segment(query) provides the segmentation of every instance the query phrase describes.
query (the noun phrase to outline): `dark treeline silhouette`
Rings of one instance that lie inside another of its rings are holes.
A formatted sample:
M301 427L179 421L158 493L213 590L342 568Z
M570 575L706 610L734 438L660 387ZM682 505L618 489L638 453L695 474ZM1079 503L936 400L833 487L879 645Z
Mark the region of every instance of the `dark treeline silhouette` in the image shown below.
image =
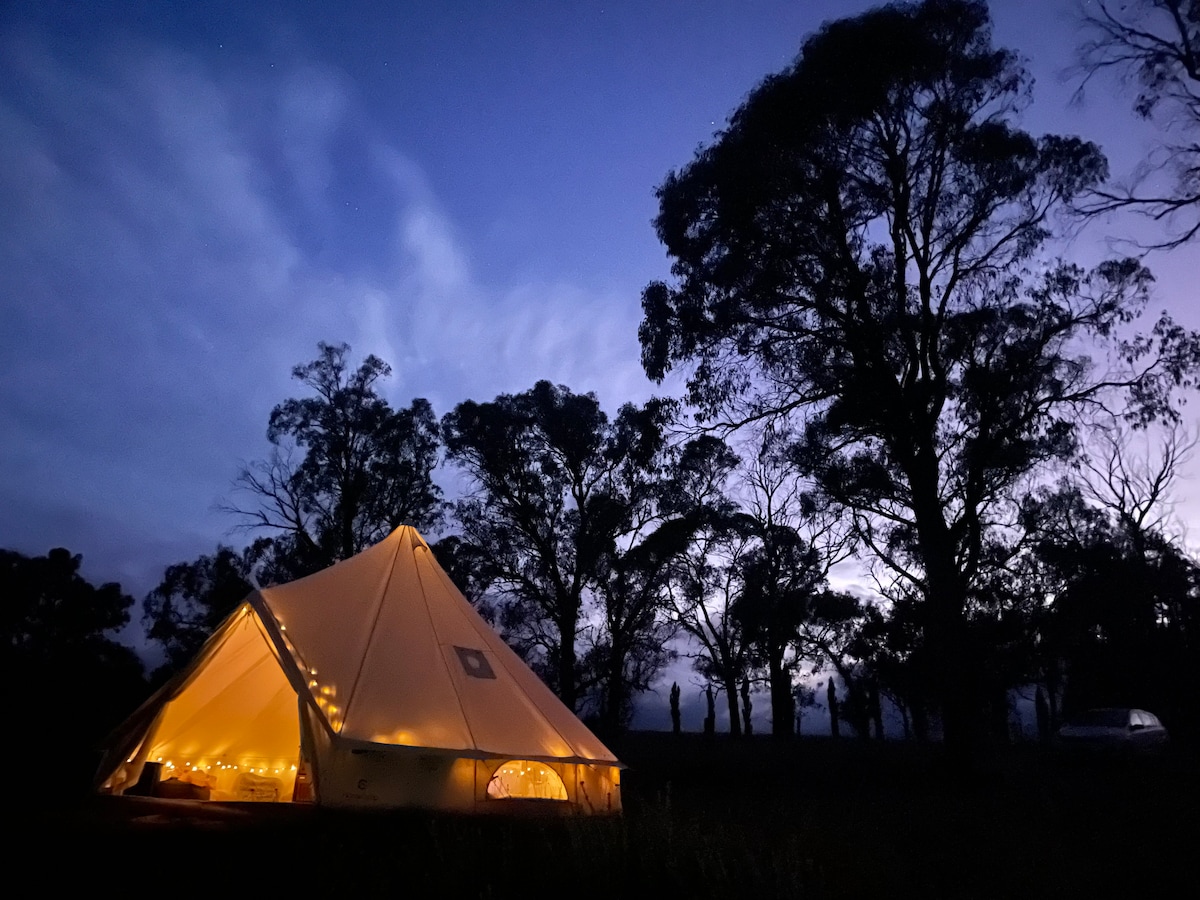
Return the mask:
M317 358L292 370L302 395L284 400L269 415L269 457L242 467L226 508L252 541L172 565L141 606L148 633L168 659L156 680L182 665L251 588L298 578L365 549L402 523L430 532L438 558L468 597L569 706L609 736L628 726L636 703L678 653L687 656L704 686L706 729L715 729L720 693L732 735L751 733L752 690L766 694L771 734L793 736L823 677L833 732L882 737L885 704L918 742L940 733L953 761L969 765L984 741L1007 739L1011 692L1029 690L1046 734L1072 709L1119 703L1155 708L1180 736L1196 734L1199 570L1169 529L1170 484L1188 449L1179 432L1166 432L1161 466L1138 466L1119 434L1179 422L1177 394L1193 387L1200 364L1200 338L1163 317L1136 333L1152 278L1138 260L1113 258L1088 271L1046 255L1056 222L1106 192L1107 163L1097 146L1075 137L1028 135L1019 124L1030 81L1013 52L994 48L986 5L955 0L893 5L827 24L805 41L795 63L757 85L719 133L658 188L657 232L673 261L672 278L643 291L642 362L650 378L685 373L686 397L623 405L611 416L596 396L542 380L521 392L462 402L439 418L425 399L394 409L381 390L391 369L374 355L353 366L348 345L320 343ZM30 600L21 638L4 647L17 671L54 671L74 633ZM101 634L124 621L130 601L109 585L89 600L98 616L77 626L114 674L124 665ZM851 594L831 589L833 569L853 557L868 569L875 589ZM460 477L464 492L447 503L432 476L442 462ZM44 573L70 569L70 555L56 550ZM1167 104L1178 81L1150 84Z
M256 551L255 567L260 578L275 583L306 575L353 555L381 540L402 523L427 531L440 525L444 508L441 492L430 476L438 461L441 432L429 402L416 398L408 409L395 410L379 392L379 381L391 374L390 366L372 354L352 371L348 360L349 346L321 343L317 360L293 368L293 377L311 391L311 396L287 399L271 410L267 433L272 455L243 469L236 480L238 501L226 507L245 526L266 532L270 539Z
M56 547L43 556L31 557L9 550L0 550L0 676L9 693L8 721L11 725L3 752L5 770L13 774L5 790L8 794L57 797L83 790L98 760L101 740L143 699L146 689L142 666L134 652L114 639L114 632L129 622L134 599L113 582L95 586L79 575L82 557Z
M1113 259L1087 271L1042 255L1057 215L1103 182L1107 165L1098 147L1075 137L1027 134L1018 125L1030 80L1013 52L993 48L987 8L983 3L942 1L890 6L826 25L806 41L794 65L759 84L710 145L662 183L656 228L673 261L674 282L647 286L640 334L646 371L655 380L682 366L691 402L711 427L733 429L764 422L795 432L788 459L827 501L849 513L861 548L874 560L886 605L880 609L878 658L908 669L907 704L937 711L951 758L968 764L986 731L1003 669L1009 622L992 584L1012 552L1021 483L1076 456L1095 410L1112 407L1137 426L1179 417L1171 392L1194 383L1200 340L1163 317L1143 339L1128 330L1145 305L1151 275L1134 259Z
M635 693L645 690L668 658L665 627L657 608L668 561L688 537L676 527L675 507L690 499L664 435L673 405L654 400L640 408L626 404L611 421L593 394L580 395L544 381L518 395L501 395L490 403L461 402L442 422L449 461L468 478L467 492L453 507L461 536L474 550L481 577L497 599L498 620L507 638L570 708L593 715L603 731L616 731L628 722Z
M1200 737L1200 713L1194 701L1200 678L1200 568L1171 535L1171 488L1194 445L1177 428L1168 432L1157 452L1148 456L1135 450L1128 435L1115 429L1096 440L1078 478L1047 487L1027 499L1024 512L1032 537L1028 552L1013 569L1016 591L1036 596L1053 595L1053 603L1029 607L1020 644L1030 672L1041 690L1048 730L1064 716L1097 705L1147 706L1157 711L1179 738Z

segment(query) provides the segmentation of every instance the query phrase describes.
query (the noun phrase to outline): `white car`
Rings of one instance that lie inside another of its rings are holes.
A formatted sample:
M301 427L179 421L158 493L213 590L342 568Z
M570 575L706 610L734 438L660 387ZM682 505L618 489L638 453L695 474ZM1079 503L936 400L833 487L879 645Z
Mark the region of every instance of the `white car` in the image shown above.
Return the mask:
M1131 708L1100 708L1089 710L1069 719L1057 732L1056 743L1061 749L1112 751L1123 753L1153 752L1163 749L1169 740L1168 732L1156 716L1144 710Z

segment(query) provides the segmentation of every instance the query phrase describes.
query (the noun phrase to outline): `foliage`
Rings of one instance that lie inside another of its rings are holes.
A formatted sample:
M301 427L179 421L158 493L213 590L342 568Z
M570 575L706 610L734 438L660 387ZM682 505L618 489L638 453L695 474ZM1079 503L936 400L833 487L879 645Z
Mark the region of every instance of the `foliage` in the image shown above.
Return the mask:
M497 622L498 611L488 595L491 584L487 557L481 549L465 540L460 536L451 534L444 537L432 544L431 548L440 565L463 595L482 616L494 627Z
M689 443L679 461L679 470L692 472L697 482L709 485L704 501L693 505L689 512L689 538L685 548L672 559L661 607L671 623L691 641L693 649L688 652L694 668L707 682L718 685L726 697L731 734L740 735L744 727L737 703L738 685L748 674L748 642L735 611L743 591L739 560L752 540L746 521L725 493L727 480L740 460L721 440L706 435Z
M569 707L576 709L589 690L600 689L598 708L611 729L627 716L632 692L643 689L666 657L655 613L664 555L670 551L666 533L647 543L659 519L659 478L667 457L663 430L672 409L656 400L640 408L628 404L610 421L593 394L580 395L542 380L525 393L499 396L492 402L465 401L445 417L442 424L449 459L471 478L472 489L454 508L463 538L480 564L479 577L501 599L499 620L507 639L521 651Z
M738 708L739 687L750 677L770 687L772 732L777 735L794 734L796 679L806 664L815 668L843 655L860 613L857 602L828 590L827 574L849 551L848 535L837 519L801 488L794 472L780 463L779 448L785 446L779 434L766 435L757 455L745 462L711 434L689 443L691 450L709 446L721 449L707 457L705 479L714 486L705 503L694 508L689 546L674 561L663 607L674 624L693 641L693 668L726 695L731 733L739 735L749 724ZM740 506L731 499L730 492L742 494Z
M235 486L252 499L249 507L229 506L248 528L267 530L274 538L262 560L261 579L264 583L284 581L316 571L373 545L403 523L425 531L434 529L442 519L441 491L431 478L438 459L440 440L437 421L428 400L417 399L406 409L394 410L379 391L379 382L391 373L389 365L371 354L353 371L347 361L349 346L319 343L319 358L293 368L293 377L311 390L314 396L287 399L271 411L267 435L273 447L271 456L242 470Z
M1147 161L1142 177L1163 169L1173 175L1175 184L1161 188L1156 185L1098 190L1083 206L1089 212L1102 213L1126 207L1143 210L1154 219L1167 222L1175 229L1157 247L1176 247L1193 239L1200 231L1200 29L1200 3L1195 0L1139 0L1117 3L1107 0L1094 0L1083 8L1083 22L1088 36L1080 48L1080 66L1085 74L1084 84L1098 73L1113 71L1139 85L1133 108L1140 117L1160 123L1164 134L1163 145Z
M218 546L212 555L202 555L192 562L181 562L167 567L161 582L148 594L143 603L143 619L147 625L147 636L161 645L167 657L159 676L180 668L192 658L215 629L254 589L252 571L262 542L239 553L230 547Z
M1093 706L1129 705L1150 708L1162 716L1177 737L1190 738L1200 734L1194 701L1200 680L1200 567L1164 529L1171 488L1187 448L1176 431L1169 434L1156 464L1135 459L1125 439L1111 438L1103 442L1076 482L1064 482L1029 499L1025 506L1026 523L1035 536L1030 566L1042 573L1044 607L1035 621L1034 639L1044 668L1048 698L1068 713Z
M94 586L80 575L82 557L57 547L44 556L29 557L11 550L0 550L0 674L13 693L13 724L24 734L37 736L36 758L51 771L62 762L93 767L98 760L90 758L97 743L144 694L145 686L141 663L131 649L113 640L113 632L127 624L133 600L115 582ZM0 758L15 772L30 772L29 749L22 741L10 741ZM83 778L69 782L74 789L83 787ZM19 751L20 760L8 758Z
M1089 273L1063 263L1027 272L1049 231L1056 208L1102 181L1107 165L1097 148L1076 138L1027 135L1014 122L1028 94L1028 79L1012 53L992 48L988 14L982 2L934 1L890 6L826 25L806 41L794 65L757 86L713 143L661 185L656 228L674 261L675 286L654 282L643 292L642 359L648 375L660 379L675 366L688 365L689 399L709 418L730 428L751 421L789 419L802 429L791 459L831 501L853 511L859 537L917 596L948 746L964 759L974 743L972 659L965 638L969 598L994 557L988 531L1007 514L1014 485L1040 466L1073 454L1082 416L1126 390L1136 422L1176 414L1169 397L1177 385L1191 385L1200 351L1195 337L1162 318L1146 338L1129 338L1122 330L1142 311L1150 276L1132 260L1108 262ZM1094 360L1107 347L1109 367Z
M756 545L739 560L745 591L735 611L750 649L750 664L764 672L771 696L772 733L780 736L794 734L795 708L794 679L807 659L814 667L841 657L833 648L833 634L847 635L859 614L858 605L850 599L828 591L826 579L828 570L827 559L793 527L776 525L758 532Z
M227 505L246 528L269 531L242 551L218 545L214 553L168 567L160 584L145 598L142 610L150 638L162 645L167 658L159 677L190 659L224 617L258 584L269 585L302 577L366 549L404 523L431 530L442 521L442 494L431 478L441 448L438 424L428 401L417 399L406 409L394 410L380 392L380 382L391 373L388 364L370 355L353 371L348 362L349 346L320 343L318 359L293 368L293 377L312 390L312 396L286 399L271 411L267 435L273 447L271 457L243 468L234 486L251 500L247 506Z
M45 557L27 557L12 550L0 550L0 576L3 588L0 593L5 599L3 607L3 638L0 642L6 665L16 666L47 662L56 657L74 653L98 654L107 650L111 640L106 634L127 625L132 598L122 592L118 583L108 583L96 588L78 574L83 558L63 548L54 548Z
M856 600L829 590L827 579L832 567L847 557L854 547L843 517L799 478L788 456L793 437L786 428L767 428L755 456L746 464L743 485L747 532L755 538L738 561L743 592L735 611L749 648L749 662L767 684L770 692L772 733L780 737L795 733L795 680L807 664L813 671L828 664L846 669L843 661L849 640L862 614Z

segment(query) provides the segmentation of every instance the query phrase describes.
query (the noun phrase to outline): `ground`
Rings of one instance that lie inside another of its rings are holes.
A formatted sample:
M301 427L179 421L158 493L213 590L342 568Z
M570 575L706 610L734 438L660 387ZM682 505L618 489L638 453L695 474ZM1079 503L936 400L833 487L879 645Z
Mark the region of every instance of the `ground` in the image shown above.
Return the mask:
M394 892L417 897L625 897L637 890L663 897L1016 897L1153 892L1189 880L1199 828L1200 774L1193 755L1179 750L1157 760L1064 760L1033 746L1008 748L984 761L975 776L947 780L935 751L903 744L810 738L786 742L643 733L628 735L613 747L629 767L624 777L625 815L618 819L512 820L424 814L338 815L307 807L129 804L113 798L37 798L12 805L11 815L21 819L10 857L32 867L44 887L139 882L201 894L349 889Z

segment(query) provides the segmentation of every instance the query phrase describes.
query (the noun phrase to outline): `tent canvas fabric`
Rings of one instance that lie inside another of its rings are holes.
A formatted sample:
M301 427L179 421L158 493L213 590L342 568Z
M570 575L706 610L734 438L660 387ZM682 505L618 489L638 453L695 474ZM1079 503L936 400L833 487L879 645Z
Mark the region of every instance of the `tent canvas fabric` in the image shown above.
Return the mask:
M100 790L112 793L139 792L229 800L311 800L332 807L423 807L471 812L500 811L520 807L602 814L620 811L620 763L485 622L458 591L415 529L405 526L358 555L298 581L255 591L222 623L188 667L146 702L114 735L100 773Z

